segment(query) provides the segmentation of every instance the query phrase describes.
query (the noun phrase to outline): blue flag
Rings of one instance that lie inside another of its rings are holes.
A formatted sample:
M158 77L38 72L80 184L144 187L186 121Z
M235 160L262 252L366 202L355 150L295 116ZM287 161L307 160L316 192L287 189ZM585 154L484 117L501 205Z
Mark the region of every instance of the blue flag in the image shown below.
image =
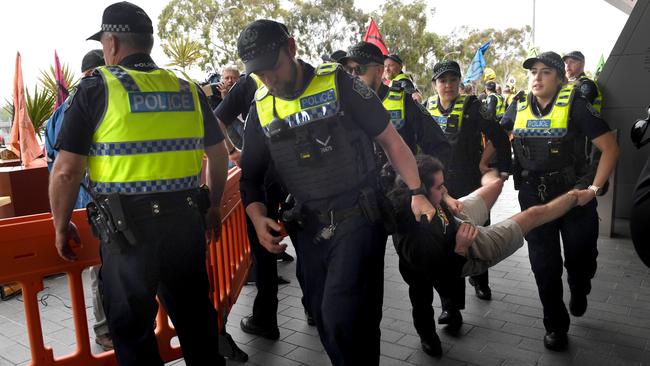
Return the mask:
M489 47L491 43L491 40L481 46L477 51L468 70L464 79L464 83L466 83L477 79L481 76L486 65L485 60L483 55Z

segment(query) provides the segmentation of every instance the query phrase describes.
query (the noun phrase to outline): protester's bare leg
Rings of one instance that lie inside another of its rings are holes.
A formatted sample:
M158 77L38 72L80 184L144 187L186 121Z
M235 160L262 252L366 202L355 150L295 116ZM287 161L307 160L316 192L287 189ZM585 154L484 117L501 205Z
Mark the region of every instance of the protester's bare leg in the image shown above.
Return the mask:
M495 203L503 188L503 181L498 175L496 170L492 169L484 174L481 180L482 187L476 190L471 194L476 195L481 197L485 203L489 211Z
M558 197L546 204L542 205L533 206L511 217L520 227L525 236L530 230L554 220L564 215L570 210L577 205L578 197L577 199L576 190L572 190Z

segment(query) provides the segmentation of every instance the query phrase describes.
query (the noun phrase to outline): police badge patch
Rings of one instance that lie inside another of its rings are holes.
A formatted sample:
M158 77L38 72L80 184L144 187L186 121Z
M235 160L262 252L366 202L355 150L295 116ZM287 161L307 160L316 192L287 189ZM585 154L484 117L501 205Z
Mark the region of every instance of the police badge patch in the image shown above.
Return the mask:
M374 92L365 84L364 84L362 80L357 77L355 77L353 81L353 90L357 92L363 99L370 99L374 94Z

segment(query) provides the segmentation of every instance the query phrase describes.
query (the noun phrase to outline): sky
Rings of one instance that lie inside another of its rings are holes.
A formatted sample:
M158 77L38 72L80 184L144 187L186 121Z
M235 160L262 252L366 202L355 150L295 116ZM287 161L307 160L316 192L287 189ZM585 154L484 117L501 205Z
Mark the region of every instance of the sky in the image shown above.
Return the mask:
M94 48L101 48L99 42L84 40L100 29L102 10L116 0L23 0L3 2L3 10L0 16L0 32L3 36L0 52L0 104L4 104L4 98L11 99L17 50L21 53L23 74L26 87L31 91L36 84L41 71L53 64L55 49L62 63L67 63L76 74L80 76L81 59L86 52ZM602 0L536 0L536 20L535 43L541 51L552 50L562 54L578 48L586 55L586 70L594 70L601 54L608 56L628 18L626 14ZM436 9L435 14L429 20L429 29L440 34L449 34L462 25L480 29L491 28L501 29L532 25L533 13L533 0L493 0L489 1L471 0L427 0L428 5ZM155 29L158 17L167 2L163 0L131 0L146 11L153 20ZM374 0L354 0L357 6L366 11L376 10L381 2ZM161 67L169 62L162 52L158 38L152 56ZM189 75L203 81L205 75L196 72Z

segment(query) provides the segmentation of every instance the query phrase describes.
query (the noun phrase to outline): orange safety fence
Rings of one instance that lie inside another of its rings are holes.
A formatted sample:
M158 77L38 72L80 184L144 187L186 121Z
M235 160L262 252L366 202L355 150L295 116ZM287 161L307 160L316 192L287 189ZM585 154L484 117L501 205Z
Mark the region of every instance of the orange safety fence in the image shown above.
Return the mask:
M99 252L99 243L92 233L84 210L75 210L72 220L80 231L81 245L72 244L79 259L73 263L66 262L58 256L55 246L55 234L50 213L10 218L0 220L0 283L19 282L22 288L26 322L32 359L30 365L59 365L74 366L117 365L113 350L94 355L91 351L89 331L83 290L82 270L100 263ZM236 300L247 276L251 261L249 244L246 232L245 212L239 196L239 180L241 173L238 168L230 169L222 202L222 228L220 240L210 242L207 266L211 287L211 296L219 315L219 328L223 327L229 312ZM38 293L44 289L43 280L46 276L62 273L67 276L69 286L76 343L76 352L55 358L52 348L45 346L38 297ZM170 345L176 331L169 324L166 312L159 306L156 332L160 353L164 361L168 362L182 357L180 347Z

